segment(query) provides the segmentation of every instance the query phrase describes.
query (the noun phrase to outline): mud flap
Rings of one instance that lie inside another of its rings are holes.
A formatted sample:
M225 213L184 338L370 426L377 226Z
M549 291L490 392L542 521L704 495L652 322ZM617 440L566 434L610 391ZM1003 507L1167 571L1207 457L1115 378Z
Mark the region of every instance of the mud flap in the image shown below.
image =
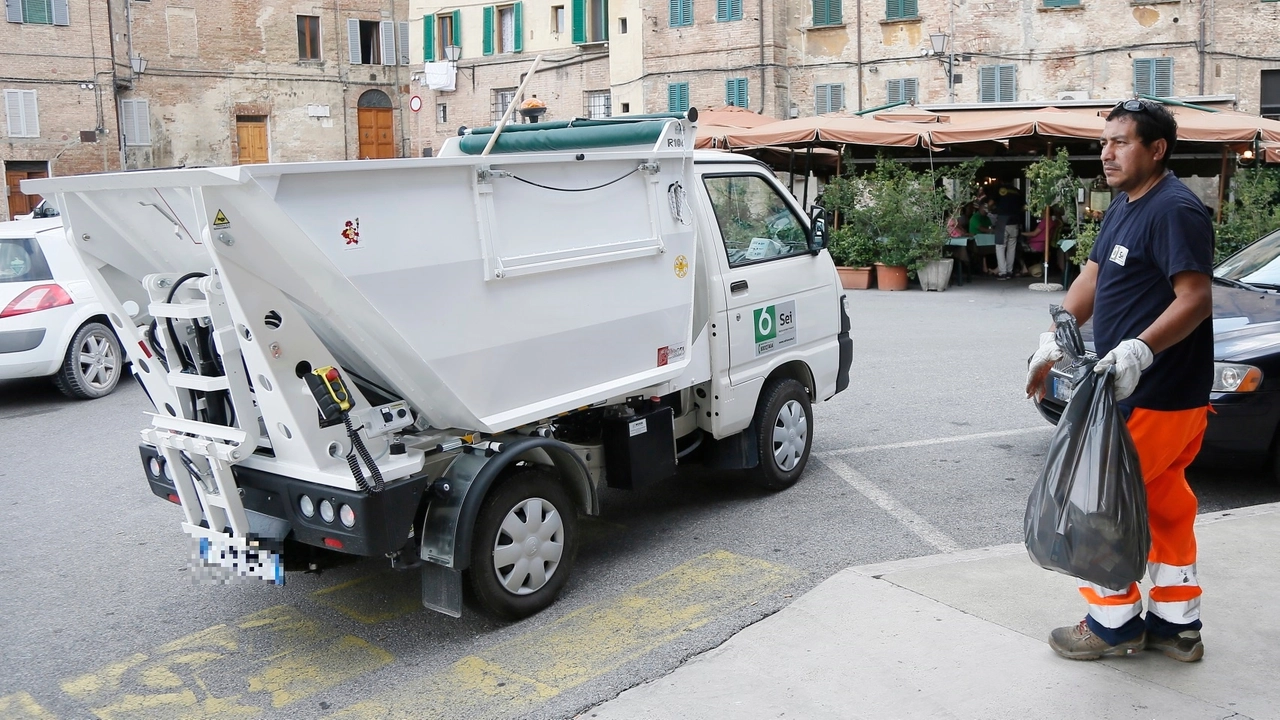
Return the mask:
M422 593L422 604L427 608L455 618L461 617L462 601L462 576L461 571L431 562L426 562L421 567Z

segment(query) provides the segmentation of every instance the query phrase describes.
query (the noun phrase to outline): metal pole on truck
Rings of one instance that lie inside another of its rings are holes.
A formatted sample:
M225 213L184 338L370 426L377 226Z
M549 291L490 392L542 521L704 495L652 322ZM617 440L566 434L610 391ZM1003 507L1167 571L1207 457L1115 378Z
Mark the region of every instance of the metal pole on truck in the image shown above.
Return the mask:
M515 94L495 128L480 156L487 156L499 137L523 94L526 87L536 71L542 59L542 54L534 58L533 64L518 88Z

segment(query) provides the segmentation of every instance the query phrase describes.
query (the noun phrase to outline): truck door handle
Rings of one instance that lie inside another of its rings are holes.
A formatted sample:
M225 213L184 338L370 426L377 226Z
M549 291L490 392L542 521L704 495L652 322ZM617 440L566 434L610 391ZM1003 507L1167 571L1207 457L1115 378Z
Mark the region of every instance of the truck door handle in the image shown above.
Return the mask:
M747 281L743 280L739 280L731 282L730 288L731 292L735 293L745 291L748 289L748 285Z

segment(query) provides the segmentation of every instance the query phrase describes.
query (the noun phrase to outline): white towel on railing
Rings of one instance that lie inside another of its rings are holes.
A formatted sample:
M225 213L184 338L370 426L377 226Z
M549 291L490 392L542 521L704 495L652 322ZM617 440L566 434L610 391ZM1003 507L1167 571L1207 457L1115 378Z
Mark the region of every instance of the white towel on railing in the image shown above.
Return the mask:
M455 91L456 68L453 64L446 62L427 62L424 66L423 74L420 81L421 85L433 90L448 91Z

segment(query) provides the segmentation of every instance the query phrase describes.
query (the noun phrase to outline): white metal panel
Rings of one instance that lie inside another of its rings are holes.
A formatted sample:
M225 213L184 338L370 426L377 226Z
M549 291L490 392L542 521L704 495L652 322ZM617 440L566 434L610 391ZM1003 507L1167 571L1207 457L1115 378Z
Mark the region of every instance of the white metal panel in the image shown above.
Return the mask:
M399 22L398 27L399 53L399 65L406 65L410 64L411 53L410 46L410 24L407 22Z
M348 38L349 60L350 64L355 65L362 64L362 60L360 34L360 20L353 18L347 19L348 29Z
M70 25L69 17L68 0L52 0L53 24L59 26L66 26Z

